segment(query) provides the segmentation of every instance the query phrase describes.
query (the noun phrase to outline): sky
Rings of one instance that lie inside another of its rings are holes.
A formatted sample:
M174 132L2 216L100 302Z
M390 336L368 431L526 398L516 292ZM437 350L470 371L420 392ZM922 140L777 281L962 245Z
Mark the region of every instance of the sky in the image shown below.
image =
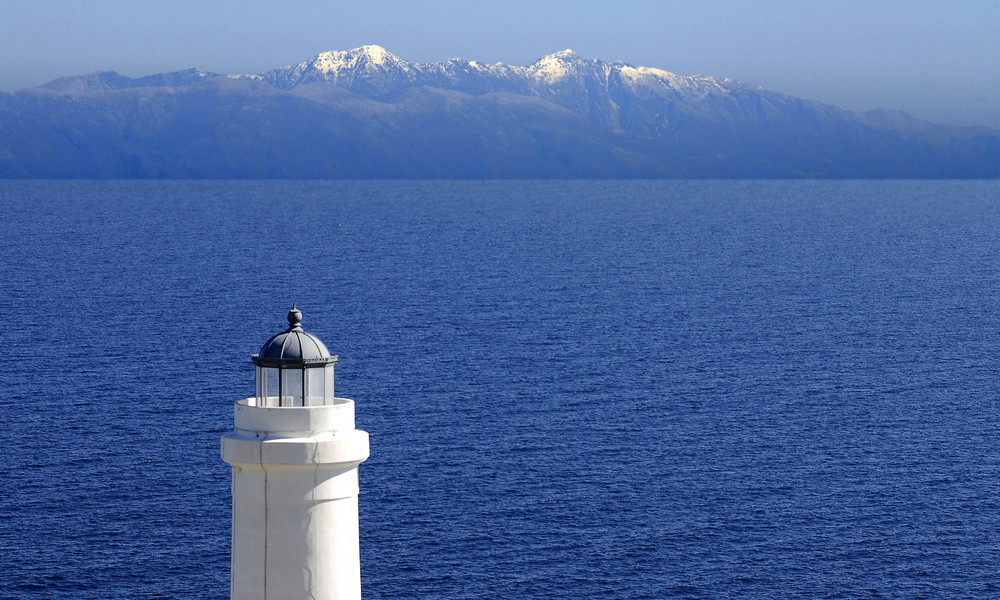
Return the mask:
M585 57L659 68L683 75L703 74L755 83L770 90L859 111L882 107L905 110L915 116L939 123L1000 127L1000 0L820 1L803 0L582 2L534 0L407 0L352 1L286 0L279 2L248 0L0 0L0 91L9 92L40 85L58 77L109 69L132 77L197 67L225 74L256 73L304 61L321 52L376 44L411 62L434 62L450 58L527 65L545 55L569 48Z

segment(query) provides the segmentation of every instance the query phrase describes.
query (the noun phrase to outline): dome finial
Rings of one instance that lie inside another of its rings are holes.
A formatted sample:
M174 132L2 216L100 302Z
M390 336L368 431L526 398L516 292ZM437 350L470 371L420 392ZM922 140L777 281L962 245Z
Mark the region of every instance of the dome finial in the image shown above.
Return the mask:
M294 330L302 330L300 323L302 319L302 315L301 311L297 309L296 305L293 299L293 305L292 309L288 313L287 317L289 324L289 331Z

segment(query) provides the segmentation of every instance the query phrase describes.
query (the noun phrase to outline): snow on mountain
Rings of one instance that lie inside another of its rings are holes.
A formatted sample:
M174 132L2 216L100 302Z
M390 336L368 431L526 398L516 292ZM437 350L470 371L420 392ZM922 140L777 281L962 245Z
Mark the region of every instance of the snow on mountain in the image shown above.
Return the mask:
M325 82L350 88L359 87L357 91L390 94L404 86L426 85L476 94L494 91L517 91L521 93L547 93L550 87L560 87L589 80L599 83L601 87L607 87L611 81L619 80L631 88L662 88L703 97L714 92L724 92L732 82L702 76L688 77L653 68L632 66L624 63L607 63L593 59L586 59L569 49L542 57L529 66L513 66L502 63L488 64L456 58L434 63L409 63L380 46L368 45L350 50L324 52L300 64L278 68L256 76L242 76L266 81L279 88L286 89L314 82Z
M376 45L368 45L348 51L332 51L321 53L309 61L300 65L332 77L343 77L355 75L396 72L404 72L412 70L409 63L401 59L385 49Z
M261 79L279 88L286 89L314 82L325 82L348 87L356 85L373 84L376 89L385 88L387 84L408 82L413 80L414 71L411 65L380 46L374 45L368 45L346 51L330 51L321 53L309 60L296 65L275 69L260 75Z
M570 48L541 58L528 68L528 72L533 78L548 83L552 83L580 73L580 65L585 61Z
M262 80L280 89L290 90L303 85L320 82L336 85L368 98L390 102L418 86L454 91L475 96L491 93L509 93L540 98L569 109L613 130L652 135L669 124L666 104L681 102L703 102L712 97L733 104L727 98L732 90L744 84L702 76L683 76L659 69L633 66L622 62L608 63L594 59L586 59L570 49L544 56L528 66L513 66L502 63L488 64L456 58L434 63L409 63L380 46L370 45L350 50L324 52L302 63L272 70L249 78ZM652 109L652 114L634 102L635 97L651 99L663 105Z
M726 93L734 82L726 79L720 80L706 76L682 76L660 69L645 67L636 67L625 64L616 64L616 71L622 82L627 84L634 90L642 88L653 89L667 89L680 94L703 98L712 93Z

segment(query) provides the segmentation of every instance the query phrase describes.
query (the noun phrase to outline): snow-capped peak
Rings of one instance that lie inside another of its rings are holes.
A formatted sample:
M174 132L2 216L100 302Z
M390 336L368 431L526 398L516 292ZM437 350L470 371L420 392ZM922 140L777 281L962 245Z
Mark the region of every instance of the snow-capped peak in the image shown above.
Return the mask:
M373 77L383 79L401 76L407 80L412 78L413 69L411 64L378 45L367 45L345 51L330 51L321 53L309 60L300 64L272 70L259 76L264 80L278 87L286 89L309 82L322 81L342 85L350 85L354 82Z
M586 61L571 49L567 49L544 57L539 59L528 68L536 78L546 81L551 82L562 79L577 72L577 67Z
M378 45L366 45L349 51L349 54L353 54L359 57L364 57L369 63L381 65L384 64L396 64L404 61L384 48Z
M566 49L555 53L549 56L554 58L558 58L564 60L582 59L579 55L571 49Z
M577 53L570 49L566 49L549 55L544 56L536 61L532 66L555 63L572 63L585 62L585 60Z
M334 51L324 52L303 64L325 73L337 73L347 70L352 70L360 67L387 68L407 68L410 64L378 45L367 45L347 51Z

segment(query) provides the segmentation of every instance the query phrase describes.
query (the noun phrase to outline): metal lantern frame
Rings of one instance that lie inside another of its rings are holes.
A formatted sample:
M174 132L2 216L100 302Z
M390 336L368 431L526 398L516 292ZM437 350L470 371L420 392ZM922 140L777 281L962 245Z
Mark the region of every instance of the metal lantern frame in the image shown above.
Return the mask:
M281 407L321 406L334 404L334 366L338 357L307 359L284 359L262 358L258 355L252 355L256 374L255 394L258 406Z

